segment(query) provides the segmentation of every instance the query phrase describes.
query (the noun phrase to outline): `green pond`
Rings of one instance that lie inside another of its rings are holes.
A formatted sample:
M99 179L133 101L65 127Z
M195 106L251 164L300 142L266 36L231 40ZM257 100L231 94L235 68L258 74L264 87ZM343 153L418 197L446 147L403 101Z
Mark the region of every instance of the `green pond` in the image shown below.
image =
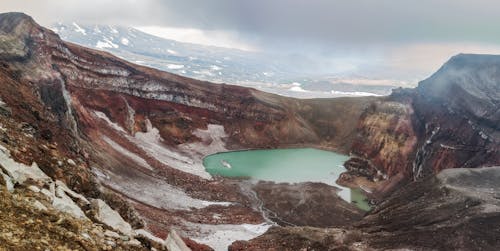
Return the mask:
M338 194L343 199L349 202L355 203L358 207L364 210L369 210L369 206L361 190L357 189L351 189L340 186L335 183L341 173L345 171L343 163L350 157L333 152L309 148L300 148L296 149L253 150L226 152L210 155L204 158L203 163L207 171L212 175L218 175L226 177L247 177L251 179L267 181L295 183L302 182L321 182L341 189Z

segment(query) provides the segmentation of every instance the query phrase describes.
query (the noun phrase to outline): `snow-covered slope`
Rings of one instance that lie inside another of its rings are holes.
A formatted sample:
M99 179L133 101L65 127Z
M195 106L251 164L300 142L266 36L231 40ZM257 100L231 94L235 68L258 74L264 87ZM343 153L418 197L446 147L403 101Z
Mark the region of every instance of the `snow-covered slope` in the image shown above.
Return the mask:
M390 93L394 85L377 85L369 84L370 80L366 79L367 84L351 83L348 78L340 84L320 74L314 65L308 63L304 60L291 60L283 55L273 55L268 53L247 51L179 42L154 36L131 27L103 25L86 25L73 22L69 23L58 23L52 26L52 30L59 34L61 39L89 47L110 52L129 61L192 78L219 83L230 83L259 89L265 91L287 96L302 98L349 96L385 95Z
M126 59L136 63L153 67L182 75L210 81L231 83L250 82L279 82L298 74L278 62L269 61L269 57L258 52L241 51L241 50L199 45L179 42L161 38L145 33L135 28L104 25L84 25L74 22L70 23L58 23L52 26L52 30L59 34L62 39L89 47L109 51Z

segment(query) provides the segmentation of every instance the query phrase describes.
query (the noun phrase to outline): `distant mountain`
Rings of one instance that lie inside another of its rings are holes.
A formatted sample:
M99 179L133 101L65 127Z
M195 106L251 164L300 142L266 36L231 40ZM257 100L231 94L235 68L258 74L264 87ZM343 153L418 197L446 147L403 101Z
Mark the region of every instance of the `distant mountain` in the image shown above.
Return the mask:
M131 27L127 27L103 25L84 25L73 22L69 24L59 23L52 26L52 30L59 34L62 39L89 47L109 51L138 64L145 65L182 75L215 82L239 83L244 82L280 82L299 74L277 62L269 61L268 56L260 53L210 46L206 46L175 41L154 36Z
M291 60L284 56L272 55L260 52L247 51L179 42L154 36L131 27L103 25L84 25L73 22L71 23L58 23L50 27L64 40L90 47L110 52L129 61L189 77L213 82L237 84L287 96L303 98L349 96L388 95L397 84L372 85L369 80L351 82L347 79L340 83L316 73L313 65L301 60Z

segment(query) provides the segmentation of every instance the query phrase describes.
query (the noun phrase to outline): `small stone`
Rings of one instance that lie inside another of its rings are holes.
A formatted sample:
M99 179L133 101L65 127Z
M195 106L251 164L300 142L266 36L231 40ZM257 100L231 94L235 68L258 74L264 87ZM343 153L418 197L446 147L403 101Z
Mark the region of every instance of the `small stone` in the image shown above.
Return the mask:
M101 228L101 230L97 228L93 228L91 231L91 233L99 237L100 238L104 238L104 234L102 230Z
M62 198L66 195L62 187L60 186L56 186L55 191L55 195L60 198Z
M48 210L47 207L37 200L36 199L33 203L33 207L38 210L41 211L46 211Z
M40 188L36 187L38 186L31 185L27 187L29 188L28 189L36 193L39 193L40 192Z
M116 243L115 242L111 240L107 240L106 243L108 245L112 247L112 248L115 247L116 247Z
M129 245L134 246L141 246L141 242L136 239L132 239L126 243Z
M130 237L126 235L121 235L120 238L122 241L129 241L130 239Z
M74 166L77 164L73 161L75 160L69 159L68 158L67 163L73 166Z
M0 177L2 177L5 183L5 185L8 191L10 192L14 190L14 184L11 178L7 175L0 171Z
M90 240L91 238L89 234L87 233L82 233L81 236L86 239Z
M52 201L54 196L49 190L45 189L41 189L41 193L48 197L50 201Z
M13 234L9 232L7 233L3 233L2 235L5 239L9 239L13 237Z
M117 239L118 238L120 238L120 235L119 234L115 232L110 230L106 230L104 233L105 236Z

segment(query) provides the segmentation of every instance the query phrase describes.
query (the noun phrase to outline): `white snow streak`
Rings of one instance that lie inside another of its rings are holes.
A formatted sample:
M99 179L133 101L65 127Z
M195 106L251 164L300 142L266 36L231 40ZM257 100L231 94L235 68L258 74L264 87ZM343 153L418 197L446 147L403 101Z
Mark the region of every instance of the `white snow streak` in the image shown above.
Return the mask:
M153 170L153 168L147 163L148 162L136 154L124 148L120 145L109 138L105 136L103 136L103 140L108 144L114 149L132 160L138 164L150 170Z
M211 247L216 251L220 251L227 250L228 246L235 241L240 240L249 240L261 235L267 231L272 225L265 223L255 225L251 224L232 225L228 224L222 225L193 224L187 223L188 226L192 226L194 231L198 237L192 237L193 240L200 243L205 244Z
M73 22L72 25L75 26L75 31L84 34L82 35L87 35L86 32L86 30L79 26L77 23Z
M184 65L174 64L167 64L167 68L170 69L171 69L175 70L184 68Z

